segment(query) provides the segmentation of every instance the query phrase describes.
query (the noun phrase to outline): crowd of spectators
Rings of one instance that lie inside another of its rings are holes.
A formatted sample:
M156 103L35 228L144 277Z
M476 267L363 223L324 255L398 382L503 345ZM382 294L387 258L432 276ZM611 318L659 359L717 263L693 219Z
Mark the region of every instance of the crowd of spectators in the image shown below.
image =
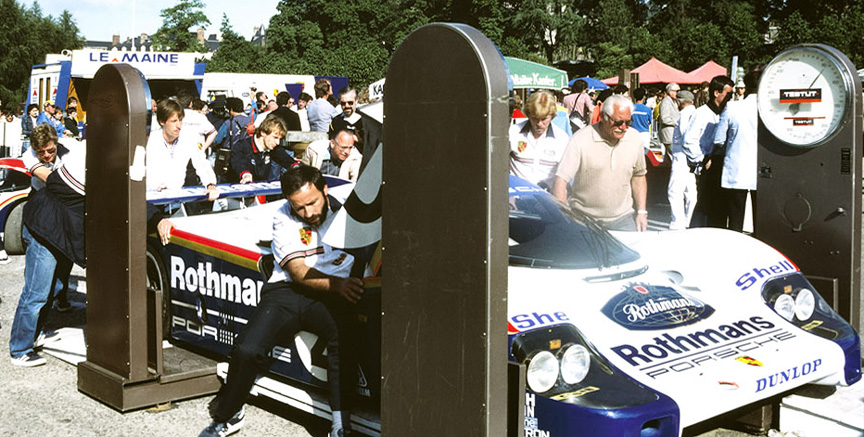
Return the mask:
M760 71L754 68L735 91L731 78L722 75L688 90L672 82L650 89L641 86L631 90L625 85L599 90L590 89L584 80L576 80L570 88L562 90L534 90L523 103L517 94L513 100L512 123L509 134L511 174L521 177L547 190L577 213L595 220L608 229L643 231L647 229L647 174L653 150L662 148L665 159L662 165L671 167L667 191L672 213L669 229L710 226L742 231L746 201L748 194L755 212L755 89Z

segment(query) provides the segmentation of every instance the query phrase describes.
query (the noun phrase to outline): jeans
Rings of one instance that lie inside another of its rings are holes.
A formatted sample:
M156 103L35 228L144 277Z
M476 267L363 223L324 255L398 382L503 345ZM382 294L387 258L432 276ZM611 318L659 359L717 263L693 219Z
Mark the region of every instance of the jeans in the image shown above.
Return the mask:
M57 262L55 257L49 249L37 241L29 232L26 226L22 226L22 236L26 245L25 260L25 281L14 317L11 331L9 347L10 355L14 358L33 352L34 343L38 334L37 327L40 314L51 291Z

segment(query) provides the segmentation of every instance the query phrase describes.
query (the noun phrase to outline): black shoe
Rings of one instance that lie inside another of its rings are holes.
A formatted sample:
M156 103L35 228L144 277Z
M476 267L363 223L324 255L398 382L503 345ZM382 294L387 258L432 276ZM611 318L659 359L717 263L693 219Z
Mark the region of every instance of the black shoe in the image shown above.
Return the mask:
M226 422L212 422L200 433L198 437L225 437L238 431L243 426L245 418L245 408L241 408L241 410L233 416Z
M67 296L66 293L59 293L56 298L54 304L55 309L60 312L69 312L72 308Z

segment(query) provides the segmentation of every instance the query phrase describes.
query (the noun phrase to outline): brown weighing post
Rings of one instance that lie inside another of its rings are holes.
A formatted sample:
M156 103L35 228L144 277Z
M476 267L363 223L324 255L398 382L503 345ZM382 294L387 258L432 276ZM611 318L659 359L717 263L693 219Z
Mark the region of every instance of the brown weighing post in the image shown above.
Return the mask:
M86 224L88 275L86 344L87 360L78 366L78 389L122 412L176 400L215 393L221 386L215 374L215 362L177 347L163 349L162 291L147 288L146 261L146 218L145 181L132 181L128 175L136 147L147 145L151 105L149 85L135 68L125 64L108 64L100 68L93 80L88 97L88 134Z

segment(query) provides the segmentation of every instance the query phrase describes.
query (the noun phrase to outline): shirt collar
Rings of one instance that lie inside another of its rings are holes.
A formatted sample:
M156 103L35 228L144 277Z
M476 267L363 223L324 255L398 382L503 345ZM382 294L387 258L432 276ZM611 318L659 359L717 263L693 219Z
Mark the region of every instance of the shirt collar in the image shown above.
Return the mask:
M520 133L527 134L531 134L531 128L530 119L525 121L523 128L521 128ZM549 127L548 127L544 136L548 138L555 138L553 131L553 125L550 123Z

